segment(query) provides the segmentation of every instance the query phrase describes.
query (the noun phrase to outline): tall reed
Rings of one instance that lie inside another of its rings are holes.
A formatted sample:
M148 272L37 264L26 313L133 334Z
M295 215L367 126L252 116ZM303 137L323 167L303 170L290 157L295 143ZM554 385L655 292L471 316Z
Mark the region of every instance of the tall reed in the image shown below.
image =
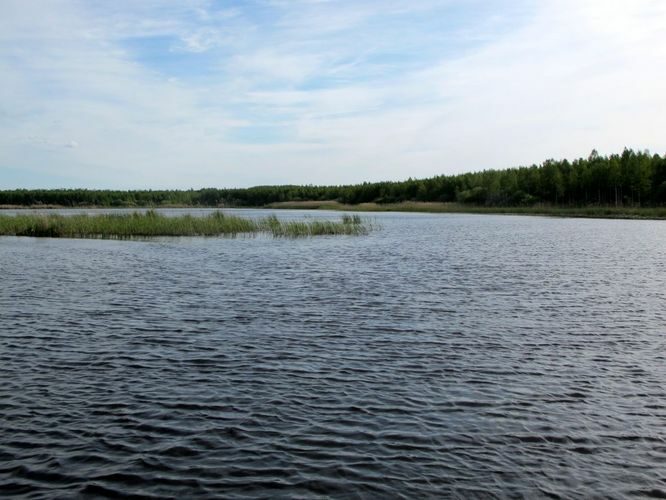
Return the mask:
M344 215L340 221L317 220L297 221L282 221L274 215L259 219L251 219L228 215L218 211L203 217L188 215L168 217L149 209L146 213L86 215L32 214L9 216L0 214L0 235L44 237L97 238L122 238L164 236L206 236L266 233L278 237L294 237L324 235L355 235L366 234L371 228L370 224L364 224L360 217Z

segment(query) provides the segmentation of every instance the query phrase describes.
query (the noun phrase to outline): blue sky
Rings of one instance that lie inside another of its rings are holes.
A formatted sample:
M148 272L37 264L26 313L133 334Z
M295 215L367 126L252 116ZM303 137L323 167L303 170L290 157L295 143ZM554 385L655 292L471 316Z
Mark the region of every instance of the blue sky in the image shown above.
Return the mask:
M629 147L666 152L666 92L666 2L659 0L416 0L409 1L259 0L248 2L193 0L40 0L2 0L0 12L0 187L178 188L272 184L334 184L438 175L535 163L550 158L586 156L593 147L605 154Z

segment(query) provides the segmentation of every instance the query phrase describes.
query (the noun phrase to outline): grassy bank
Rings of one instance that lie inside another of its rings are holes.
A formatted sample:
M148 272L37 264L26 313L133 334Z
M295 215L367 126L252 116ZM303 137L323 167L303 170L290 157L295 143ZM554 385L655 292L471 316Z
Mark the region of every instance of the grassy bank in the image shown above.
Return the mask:
M288 202L274 203L267 206L271 208L280 209L315 209L372 212L389 212L393 211L406 212L451 213L493 214L538 215L565 217L609 218L632 219L666 219L666 207L624 207L602 206L575 207L539 206L500 207L467 205L455 203L423 202L406 202L389 204L363 203L356 205L342 204L335 201L303 201L301 202Z
M371 227L357 216L343 215L340 221L309 220L305 221L281 221L274 215L259 219L250 219L226 215L221 212L216 212L204 217L196 217L189 215L174 217L166 217L151 210L145 213L88 215L29 214L12 216L0 215L0 235L44 237L95 238L123 238L165 236L207 236L261 233L268 234L278 237L296 237L322 235L357 235L367 233Z
M499 206L480 206L456 203L428 202L409 201L398 203L373 203L346 204L331 200L325 201L301 201L279 202L268 204L263 207L247 207L239 206L238 208L304 209L317 210L330 210L360 212L409 212L442 213L496 214L519 215L534 215L564 217L601 218L632 219L666 219L666 206L658 207L629 207L601 206L568 207L547 205L503 207ZM53 208L65 209L69 207L36 205L34 206L0 206L0 209L37 209L41 210ZM294 232L306 230L298 225L303 223L286 223L282 226L291 225ZM184 205L176 207L159 207L162 208L219 208L217 207L191 206ZM248 232L265 232L268 225L264 220L263 229L252 230ZM229 234L233 231L207 233L192 233L195 234ZM104 208L106 207L94 206L77 208ZM308 225L316 226L315 221L310 221ZM312 234L341 234L340 233L314 233ZM7 234L3 232L0 226L0 234ZM226 216L229 220L235 217Z

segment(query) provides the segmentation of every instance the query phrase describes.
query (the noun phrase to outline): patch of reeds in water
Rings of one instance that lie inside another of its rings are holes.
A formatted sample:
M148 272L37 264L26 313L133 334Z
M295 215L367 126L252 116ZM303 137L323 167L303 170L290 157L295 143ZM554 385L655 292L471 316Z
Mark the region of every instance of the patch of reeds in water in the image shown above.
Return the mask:
M228 215L218 211L203 217L188 215L168 217L151 210L145 213L85 215L34 214L9 216L0 214L0 235L44 237L93 238L126 238L168 236L209 236L265 233L278 237L296 237L326 235L355 235L366 234L370 229L370 225L361 220L358 215L351 216L344 214L340 221L318 220L294 221L282 221L274 215L258 219L251 219Z

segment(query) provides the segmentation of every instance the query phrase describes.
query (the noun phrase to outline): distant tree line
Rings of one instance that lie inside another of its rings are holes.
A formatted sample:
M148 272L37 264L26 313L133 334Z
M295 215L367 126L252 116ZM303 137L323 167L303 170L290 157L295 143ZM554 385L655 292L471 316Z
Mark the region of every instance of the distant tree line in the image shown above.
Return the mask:
M0 205L39 205L124 207L177 205L182 206L263 206L274 202L335 200L342 203L355 204L367 202L388 203L411 201L455 202L483 206L527 206L539 204L570 206L604 205L613 206L661 206L666 204L666 156L625 149L620 155L601 156L594 150L588 157L575 160L547 160L540 165L479 172L393 182L389 181L335 186L290 185L229 189L208 188L196 190L135 190L131 191L68 189L26 190L0 190Z

